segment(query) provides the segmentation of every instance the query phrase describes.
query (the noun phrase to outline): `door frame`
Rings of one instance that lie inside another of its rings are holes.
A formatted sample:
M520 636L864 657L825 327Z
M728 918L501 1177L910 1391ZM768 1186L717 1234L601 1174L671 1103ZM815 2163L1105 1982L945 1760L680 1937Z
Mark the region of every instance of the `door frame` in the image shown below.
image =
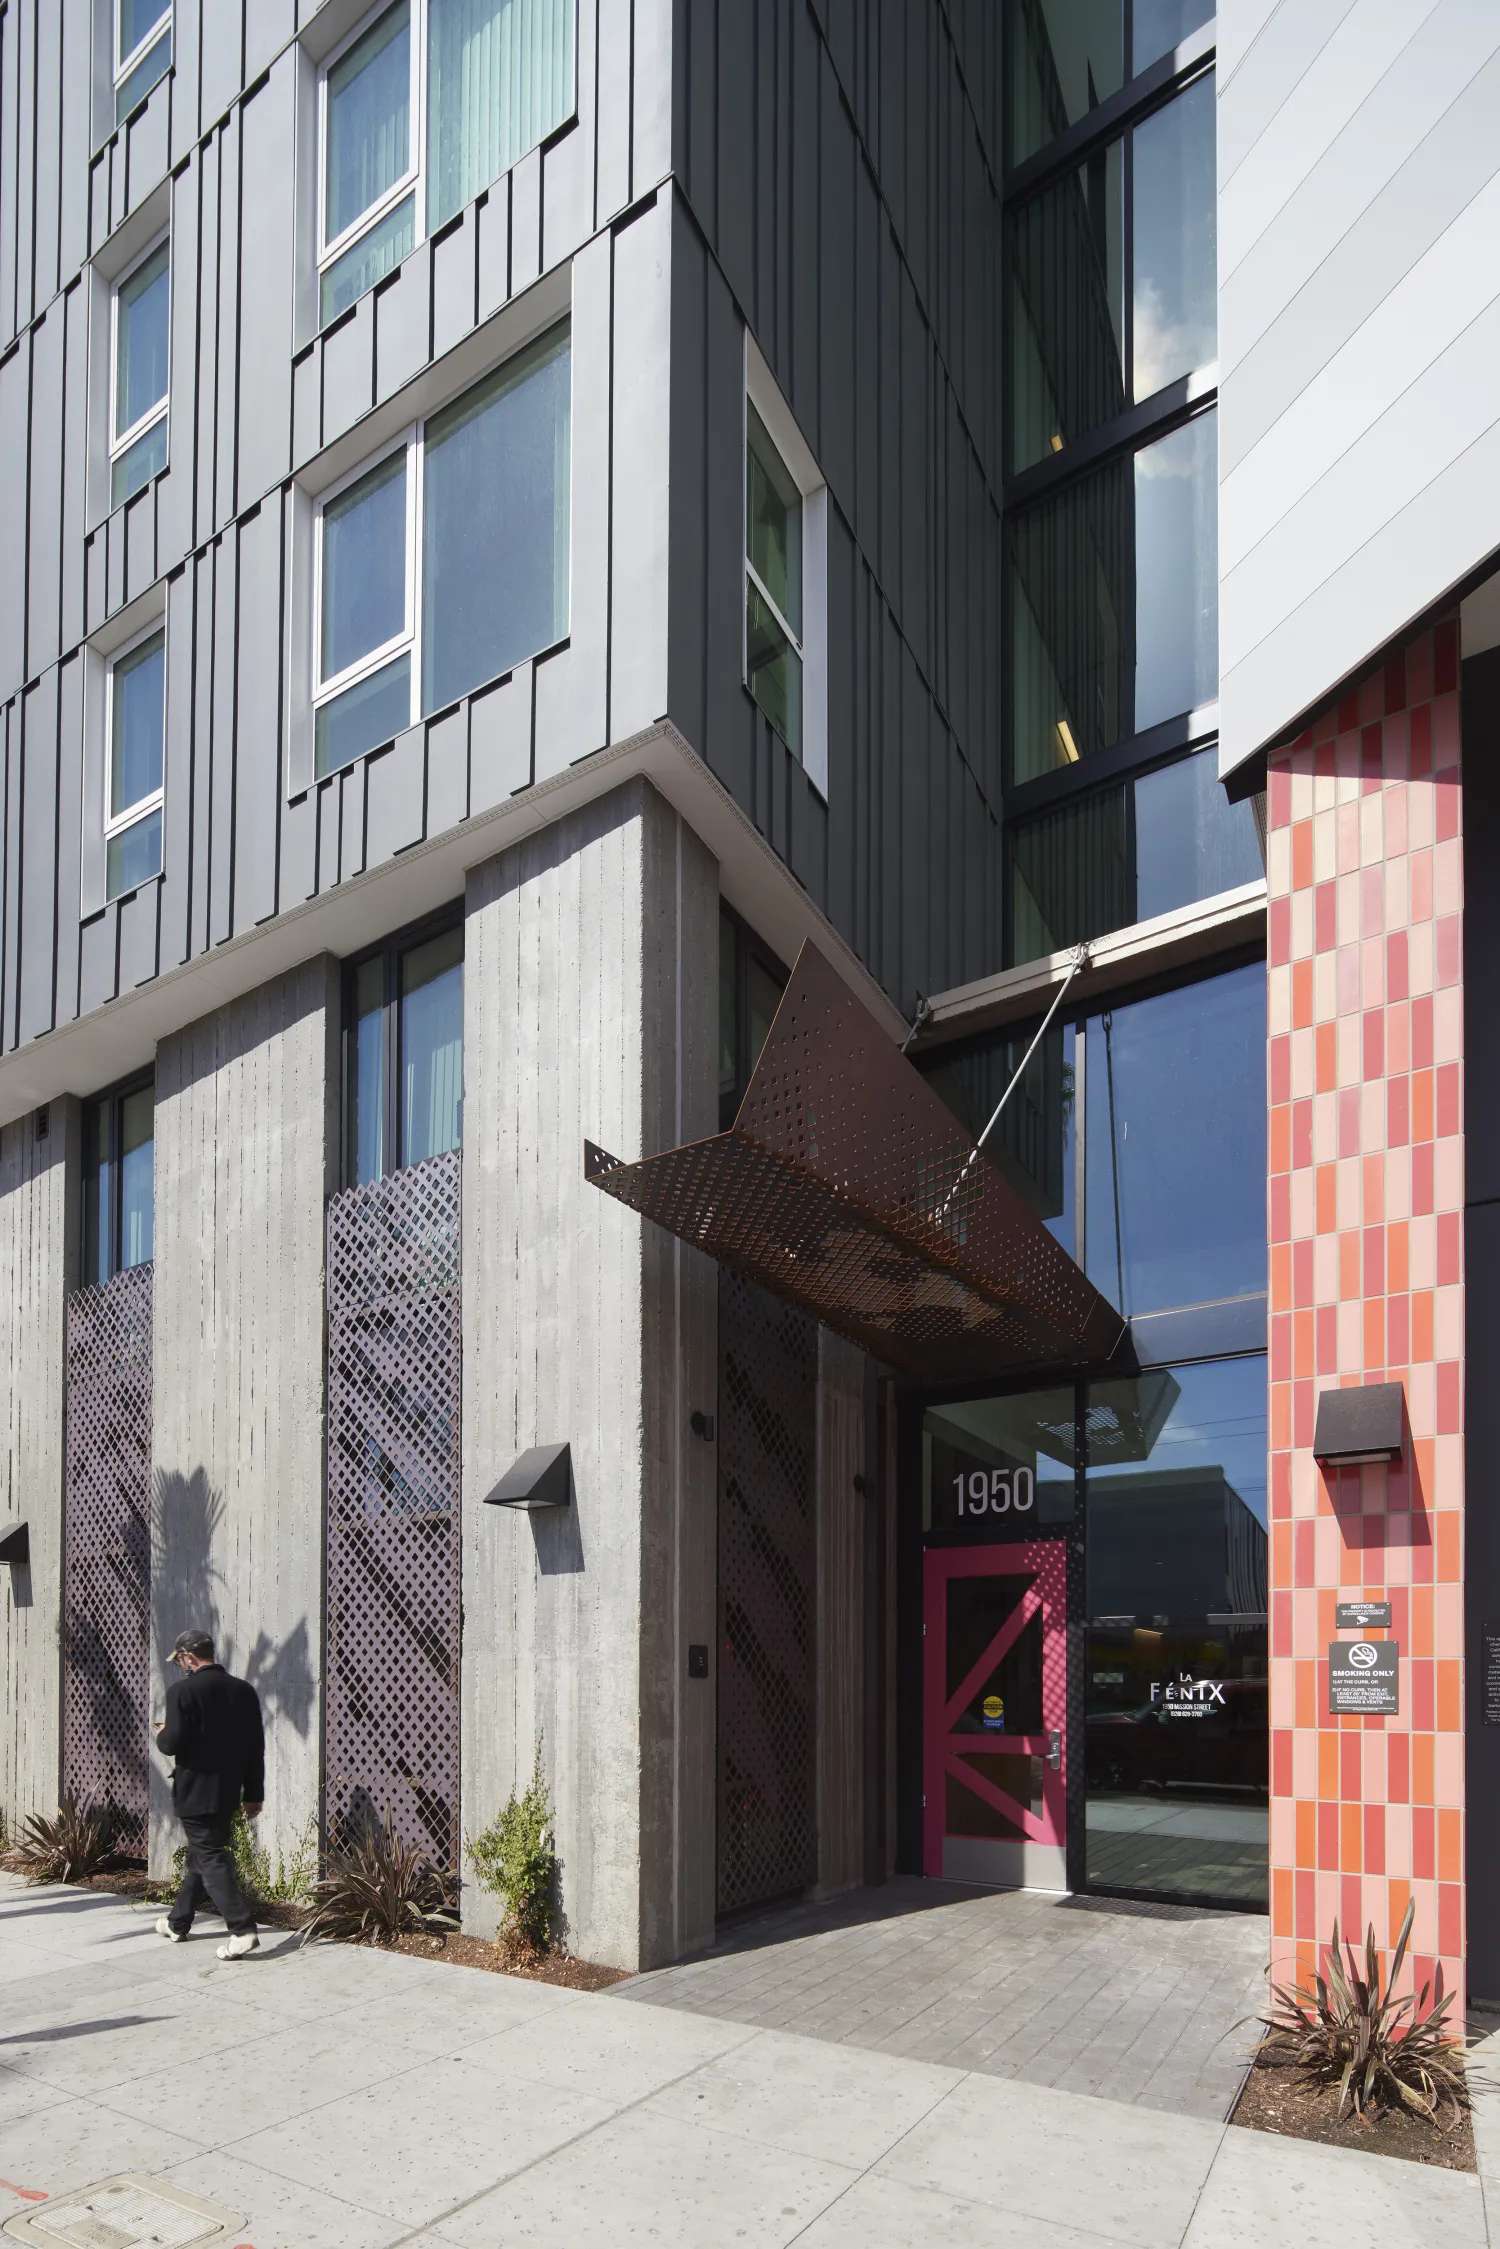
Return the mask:
M926 1876L982 1882L995 1887L1033 1887L1065 1892L1069 1887L1066 1874L1068 1730L1067 1655L1067 1539L1051 1538L945 1547L929 1546L923 1550L923 1869ZM952 1734L954 1713L969 1700L978 1674L998 1659L996 1640L1011 1639L1037 1614L1041 1617L1043 1733L1006 1737L1007 1744L1043 1758L1041 1814L1020 1806L960 1761L959 1741L973 1753L974 1737ZM952 1697L946 1687L947 1586L956 1578L1031 1574L1034 1584ZM948 1837L945 1831L946 1779L950 1771L982 1799L991 1801L1024 1829L1024 1839L971 1839Z

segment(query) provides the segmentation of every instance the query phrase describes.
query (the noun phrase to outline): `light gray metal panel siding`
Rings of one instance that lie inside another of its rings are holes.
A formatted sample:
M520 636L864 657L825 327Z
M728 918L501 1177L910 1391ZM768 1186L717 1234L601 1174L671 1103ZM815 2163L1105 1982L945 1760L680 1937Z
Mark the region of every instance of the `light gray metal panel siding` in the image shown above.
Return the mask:
M1284 0L1268 12L1259 0L1228 0L1219 17L1227 48L1218 78L1221 243L1220 681L1221 768L1227 772L1304 717L1392 638L1481 566L1500 540L1500 401L1491 376L1500 329L1500 21L1460 0Z

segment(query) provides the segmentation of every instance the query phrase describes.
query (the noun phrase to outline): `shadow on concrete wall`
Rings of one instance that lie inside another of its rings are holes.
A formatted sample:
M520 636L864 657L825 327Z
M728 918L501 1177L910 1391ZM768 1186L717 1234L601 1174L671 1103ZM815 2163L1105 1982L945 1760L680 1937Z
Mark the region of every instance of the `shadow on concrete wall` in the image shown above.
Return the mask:
M223 1623L218 1594L225 1580L214 1559L226 1513L225 1500L201 1467L188 1474L158 1471L154 1481L152 1576L152 1614L156 1664L163 1665L178 1631L200 1628L213 1636L218 1660L256 1686L269 1724L285 1721L304 1740L313 1726L316 1692L306 1616L278 1645L262 1630L242 1657Z

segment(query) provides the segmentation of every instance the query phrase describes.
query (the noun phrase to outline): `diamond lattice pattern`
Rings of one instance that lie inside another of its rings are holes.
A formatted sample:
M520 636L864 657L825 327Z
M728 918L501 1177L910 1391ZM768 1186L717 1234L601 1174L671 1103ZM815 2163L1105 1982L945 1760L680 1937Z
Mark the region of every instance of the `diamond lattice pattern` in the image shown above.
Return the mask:
M456 1151L336 1197L328 1211L328 1370L326 1819L331 1840L344 1841L389 1812L396 1832L456 1878L459 1846L460 1418L460 1157Z
M63 1789L83 1802L108 1805L116 1815L118 1843L143 1854L147 1832L153 1267L146 1263L118 1275L106 1285L75 1291L67 1308L63 1643Z
M720 1274L719 1484L718 1903L722 1912L802 1890L816 1877L814 1786L816 1613L815 1576L816 1327L810 1319L727 1269Z

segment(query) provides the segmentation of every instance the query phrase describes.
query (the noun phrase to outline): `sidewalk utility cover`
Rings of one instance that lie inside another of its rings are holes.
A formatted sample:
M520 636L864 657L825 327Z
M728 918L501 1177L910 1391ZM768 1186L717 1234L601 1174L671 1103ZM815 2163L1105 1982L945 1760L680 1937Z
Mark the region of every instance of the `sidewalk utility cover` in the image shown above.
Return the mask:
M244 2223L239 2216L161 2182L132 2175L122 2175L49 2201L42 2207L11 2218L4 2230L9 2237L61 2249L204 2249Z

